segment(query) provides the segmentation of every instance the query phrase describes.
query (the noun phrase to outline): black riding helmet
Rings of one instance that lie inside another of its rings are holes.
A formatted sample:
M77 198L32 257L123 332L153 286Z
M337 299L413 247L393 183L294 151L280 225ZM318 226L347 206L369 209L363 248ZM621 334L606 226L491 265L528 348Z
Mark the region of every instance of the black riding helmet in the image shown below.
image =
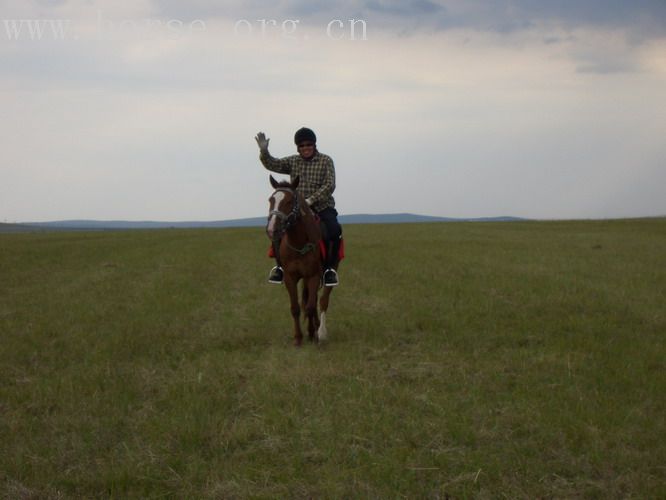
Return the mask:
M310 129L305 127L303 127L296 131L294 138L294 141L296 145L306 141L309 141L316 144L316 136L314 132Z

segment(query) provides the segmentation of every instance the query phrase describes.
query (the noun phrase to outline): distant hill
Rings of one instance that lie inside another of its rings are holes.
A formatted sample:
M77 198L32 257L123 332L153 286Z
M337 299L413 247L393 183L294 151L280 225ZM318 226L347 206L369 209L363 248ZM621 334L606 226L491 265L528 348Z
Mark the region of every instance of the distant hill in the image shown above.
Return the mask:
M104 230L141 229L192 228L219 228L242 227L263 227L266 223L266 216L249 218L215 221L180 221L176 222L148 221L128 221L70 220L39 222L33 222L18 224L0 224L0 232L10 232L42 230ZM476 218L453 218L426 216L407 213L399 213L397 214L360 214L342 215L338 218L341 224L379 224L402 223L443 222L478 221L487 222L525 220L520 218L510 217Z
M419 215L407 213L399 213L397 214L360 214L344 215L339 217L339 221L343 224L401 223L439 222L450 222L473 221L489 222L500 221L511 221L526 220L519 218L506 216L485 218L453 218L430 216Z
M32 232L36 230L36 228L28 225L22 224L4 223L0 223L0 233L7 233L28 232Z

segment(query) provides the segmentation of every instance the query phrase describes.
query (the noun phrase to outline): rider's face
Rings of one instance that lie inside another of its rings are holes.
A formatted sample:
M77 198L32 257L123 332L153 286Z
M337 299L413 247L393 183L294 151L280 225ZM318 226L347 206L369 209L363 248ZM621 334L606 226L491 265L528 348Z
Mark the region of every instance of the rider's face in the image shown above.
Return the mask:
M313 157L315 153L315 144L311 142L302 142L297 145L298 152L303 159L309 159Z

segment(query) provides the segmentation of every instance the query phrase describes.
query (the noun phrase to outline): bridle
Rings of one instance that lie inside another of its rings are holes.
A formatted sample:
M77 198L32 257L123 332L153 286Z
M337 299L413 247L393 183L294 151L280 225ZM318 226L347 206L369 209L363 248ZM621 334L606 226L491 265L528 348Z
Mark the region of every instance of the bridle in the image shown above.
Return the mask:
M282 223L279 231L274 232L272 239L275 251L278 252L279 243L284 233L290 229L293 225L297 223L300 217L300 206L298 193L294 190L289 188L277 188L273 194L279 192L283 192L291 194L294 200L291 212L287 214L277 209L271 210L268 216L268 224L270 224L271 217L275 215ZM294 247L287 243L288 247L301 255L304 255L316 248L316 243L308 242L301 248Z
M300 206L298 196L294 190L287 188L279 188L273 193L284 192L291 194L294 201L291 212L287 214L277 209L271 210L268 216L268 222L274 214L282 223L281 226L281 230L278 234L280 239L283 233L290 229L298 220L300 213Z

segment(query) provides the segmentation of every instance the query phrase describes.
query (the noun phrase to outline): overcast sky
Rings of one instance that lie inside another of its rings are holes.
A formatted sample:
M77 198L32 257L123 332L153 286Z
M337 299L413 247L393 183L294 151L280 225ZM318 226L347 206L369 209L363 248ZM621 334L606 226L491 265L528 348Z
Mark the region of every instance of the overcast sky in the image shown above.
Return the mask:
M316 131L319 150L333 157L337 173L336 206L341 214L406 212L454 217L517 216L532 218L597 218L666 215L666 2L662 0L467 1L459 0L232 1L206 0L138 0L122 2L88 0L0 0L0 222L20 222L68 219L181 220L216 220L266 215L271 189L253 137L260 130L268 135L273 156L294 155L293 133L303 125Z

